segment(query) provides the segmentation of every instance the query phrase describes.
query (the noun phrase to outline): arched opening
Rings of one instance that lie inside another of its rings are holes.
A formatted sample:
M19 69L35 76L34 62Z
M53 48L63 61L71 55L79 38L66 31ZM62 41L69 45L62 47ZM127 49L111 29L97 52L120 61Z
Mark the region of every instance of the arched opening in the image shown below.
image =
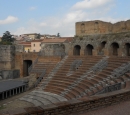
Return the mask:
M86 46L85 53L85 55L92 55L93 53L92 54L93 46L89 44Z
M103 43L102 41L99 47L99 55L104 55L103 49L105 48L106 42L107 41L103 41Z
M112 55L117 56L118 54L118 50L119 46L117 42L116 44L115 42L111 44L111 49Z
M130 43L126 43L125 46L126 52L126 56L130 56Z
M23 60L23 76L25 77L29 75L28 69L32 64L32 60Z
M81 47L78 45L77 44L74 48L73 55L80 55L80 51Z

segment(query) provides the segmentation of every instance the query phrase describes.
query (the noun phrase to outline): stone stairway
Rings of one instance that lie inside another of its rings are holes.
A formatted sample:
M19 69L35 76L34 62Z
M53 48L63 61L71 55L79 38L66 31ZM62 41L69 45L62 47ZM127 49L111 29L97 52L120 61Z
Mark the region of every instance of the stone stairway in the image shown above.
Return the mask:
M64 89L63 93L62 91L60 95L62 95L60 96L70 95L69 92L71 93L72 92L76 95L73 95L77 97L76 98L81 96L79 95L86 95L86 93L84 92L80 94L81 90L78 90L74 88L79 84L85 79L88 78L86 79L90 79L96 76L94 75L98 72L102 71L102 69L104 69L107 65L108 61L107 63L107 58L109 57L105 57L102 59L92 67L88 70L82 75L69 86L65 89ZM89 82L87 82L88 84L93 85L93 83ZM77 92L74 92L75 91Z
M45 88L53 77L59 69L64 63L68 57L69 56L65 56L61 61L56 64L56 65L48 75L40 84L38 88L40 88L45 89Z
M128 72L130 67L129 66L129 61L130 59L128 58L108 58L108 66L101 71L97 74L96 74L93 76L91 76L85 79L74 88L74 89L64 96L65 97L68 99L76 98L80 98L87 95L88 96L94 95L95 94L100 91L106 87L120 83L121 83L121 88L125 88L125 82L129 80L128 74L126 78L125 72L126 73Z
M63 97L56 94L51 93L47 92L43 92L43 90L35 90L26 95L19 99L21 100L32 103L36 106L47 105L53 104L56 103L64 101L63 102L67 101L68 100Z
M62 91L64 91L64 89L71 85L76 80L88 70L95 65L98 61L102 59L102 57L98 56L97 57L89 56L70 56L63 65L53 78L48 84L44 90L45 91L54 93L59 94L61 94ZM78 69L76 69L73 73L73 74L68 76L68 72L70 72L71 66L75 60L82 60L82 65L79 66Z

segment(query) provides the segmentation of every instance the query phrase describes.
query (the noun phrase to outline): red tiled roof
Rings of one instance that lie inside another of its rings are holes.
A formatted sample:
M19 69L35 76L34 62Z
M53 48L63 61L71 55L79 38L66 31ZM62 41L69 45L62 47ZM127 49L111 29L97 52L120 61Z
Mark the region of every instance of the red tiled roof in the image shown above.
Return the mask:
M62 39L56 38L58 39L45 39L41 42L44 43L62 43L66 41L66 39Z
M42 39L38 39L40 40L33 40L30 42L40 42L44 40Z
M52 38L54 39L50 38L51 39L47 38L42 41L42 43L58 43L71 42L73 39L73 37L62 37L58 38Z

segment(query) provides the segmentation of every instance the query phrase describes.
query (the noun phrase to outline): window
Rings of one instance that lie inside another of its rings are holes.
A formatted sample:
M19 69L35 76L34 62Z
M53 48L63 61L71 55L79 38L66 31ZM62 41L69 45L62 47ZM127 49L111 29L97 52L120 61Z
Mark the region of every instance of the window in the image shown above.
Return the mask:
M35 43L34 46L35 48Z
M29 48L28 51L29 52L30 52Z

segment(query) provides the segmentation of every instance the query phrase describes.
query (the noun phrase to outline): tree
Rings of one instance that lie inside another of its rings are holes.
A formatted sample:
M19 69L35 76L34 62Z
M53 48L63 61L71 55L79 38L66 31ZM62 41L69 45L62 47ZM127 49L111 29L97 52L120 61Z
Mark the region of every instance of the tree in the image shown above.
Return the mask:
M57 37L60 37L60 33L57 33Z
M39 39L40 39L41 35L39 34L41 33L37 34L36 38Z
M13 38L13 34L12 36L9 31L6 31L3 35L1 39L2 41L1 40L0 44L5 45L12 45L13 41L14 43L15 38Z

